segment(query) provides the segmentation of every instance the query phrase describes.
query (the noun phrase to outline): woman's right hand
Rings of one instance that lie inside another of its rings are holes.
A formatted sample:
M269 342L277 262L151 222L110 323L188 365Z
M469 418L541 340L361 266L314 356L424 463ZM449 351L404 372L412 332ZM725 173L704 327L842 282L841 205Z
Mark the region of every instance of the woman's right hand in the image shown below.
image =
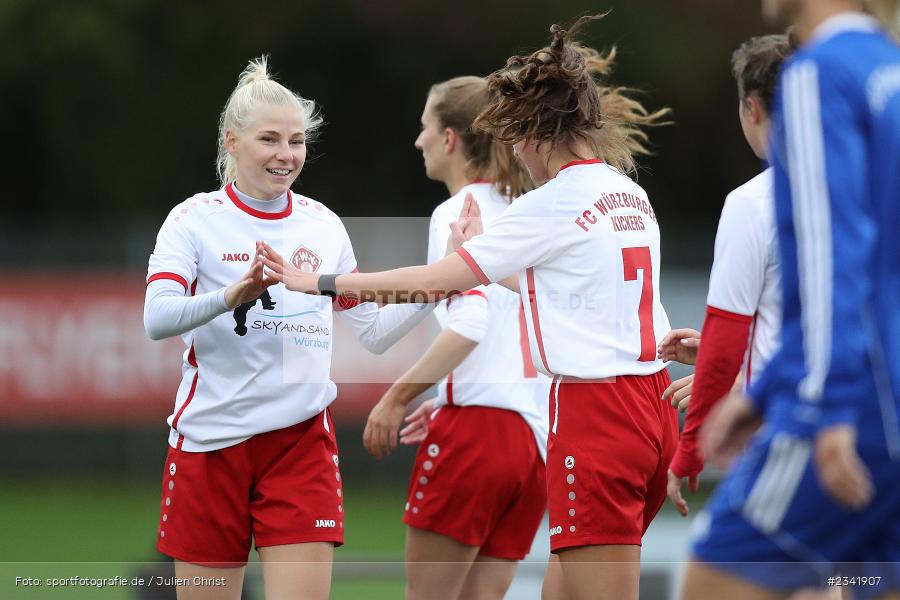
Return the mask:
M318 287L319 275L315 273L303 272L287 262L281 255L265 242L257 242L257 253L262 262L270 271L267 275L271 277L274 282L283 282L288 290L310 294L319 295Z
M225 302L229 309L233 309L243 303L257 300L263 293L266 289L277 282L277 280L267 275L264 271L263 264L258 256L259 252L259 243L257 243L257 252L253 262L247 273L239 280L230 286L225 291Z
M429 430L429 424L431 416L435 409L435 399L430 399L425 401L404 419L407 424L400 432L400 443L406 445L412 445L420 443L426 438Z

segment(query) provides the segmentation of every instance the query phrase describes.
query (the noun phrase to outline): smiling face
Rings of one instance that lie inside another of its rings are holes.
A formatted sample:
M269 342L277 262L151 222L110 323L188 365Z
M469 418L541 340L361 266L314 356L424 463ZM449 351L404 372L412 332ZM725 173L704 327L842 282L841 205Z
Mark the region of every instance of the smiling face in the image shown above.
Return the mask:
M287 192L301 171L306 157L305 125L301 115L294 106L268 105L259 106L250 125L241 131L226 130L226 148L235 160L237 174L236 185L242 192L260 200L273 200Z

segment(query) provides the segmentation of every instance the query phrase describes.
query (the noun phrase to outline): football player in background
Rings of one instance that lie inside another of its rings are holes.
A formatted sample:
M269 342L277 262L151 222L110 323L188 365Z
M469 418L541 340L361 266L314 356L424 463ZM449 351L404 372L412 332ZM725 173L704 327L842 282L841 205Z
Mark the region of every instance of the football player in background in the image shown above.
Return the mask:
M410 416L403 442L421 442L413 469L403 521L408 525L406 543L407 599L502 599L514 578L517 562L527 555L546 509L545 461L549 414L548 403L550 379L533 368L520 296L497 283L468 290L441 303L435 311L443 331L415 364L395 382L370 413L364 436L365 446L379 459L394 449L407 404L436 383L439 398L425 402ZM468 201L477 201L487 228L528 186L528 175L513 155L511 148L493 140L488 133L472 128L473 121L489 102L488 82L483 77L459 77L431 86L421 119L422 129L414 145L423 153L427 177L443 182L452 196L434 209L429 230L428 261L432 264L445 256L451 229Z
M682 515L688 515L688 506L681 494L682 481L687 478L692 491L696 489L697 479L703 468L703 458L700 452L698 434L708 412L733 386L738 375L746 388L753 382L753 373L762 371L776 350L780 331L780 296L777 234L774 219L774 181L771 166L729 194L725 201L716 235L714 260L710 278L707 308L697 366L689 392L690 400L677 452L670 467L668 495ZM768 35L751 39L736 50L731 61L739 98L739 119L748 144L759 159L766 160L772 108L780 67L791 51L791 44L787 35ZM693 338L690 331L675 330L665 337L660 347L660 358L694 363L693 354L682 341ZM684 406L681 396L686 392L675 392L672 404Z
M783 598L799 587L851 586L853 598L897 598L900 587L897 570L900 546L900 364L894 358L900 351L900 177L900 47L864 9L868 6L887 16L897 6L891 0L766 0L765 13L793 24L801 45L784 67L773 114L770 156L773 165L783 305L780 348L750 389L750 399L732 393L706 426L712 436L705 446L709 457L733 452L728 438L744 432L761 416L765 424L710 501L708 515L698 523L693 551L696 560L687 567L683 596L692 600L720 598L749 599Z

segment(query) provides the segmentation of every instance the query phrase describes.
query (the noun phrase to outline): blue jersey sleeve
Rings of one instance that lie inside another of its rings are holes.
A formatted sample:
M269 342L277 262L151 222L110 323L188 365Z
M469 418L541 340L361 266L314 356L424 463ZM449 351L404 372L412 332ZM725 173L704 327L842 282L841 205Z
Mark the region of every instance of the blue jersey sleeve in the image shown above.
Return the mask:
M783 118L774 145L776 169L776 197L784 282L784 311L783 352L794 354L802 351L802 360L796 360L796 414L816 430L838 423L856 423L860 398L860 376L867 368L867 340L862 315L872 284L870 263L875 240L875 223L871 211L867 209L867 141L859 94L850 76L838 67L810 59L796 61L786 69L781 84Z

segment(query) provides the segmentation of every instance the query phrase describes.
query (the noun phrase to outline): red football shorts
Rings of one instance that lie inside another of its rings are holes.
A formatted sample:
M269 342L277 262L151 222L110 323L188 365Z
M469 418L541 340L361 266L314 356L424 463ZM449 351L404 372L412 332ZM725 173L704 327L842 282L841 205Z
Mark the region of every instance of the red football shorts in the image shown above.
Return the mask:
M434 414L427 437L420 445L413 470L403 522L412 527L432 531L467 545L480 547L480 555L519 561L528 553L546 507L545 467L532 431L524 419L514 411L478 406L444 406Z
M210 566L234 567L246 564L253 536L256 548L307 542L331 542L338 546L343 543L343 494L338 462L338 452L329 410L315 417L287 428L259 434L239 444L211 452L187 452L170 447L163 472L162 499L157 548L161 552L181 561Z
M666 369L649 376L619 376L608 380L590 381L567 377L555 379L550 394L551 431L548 440L547 472L551 551L590 545L639 545L644 533L666 499L667 471L677 445L678 421L676 410L660 397L670 382Z

